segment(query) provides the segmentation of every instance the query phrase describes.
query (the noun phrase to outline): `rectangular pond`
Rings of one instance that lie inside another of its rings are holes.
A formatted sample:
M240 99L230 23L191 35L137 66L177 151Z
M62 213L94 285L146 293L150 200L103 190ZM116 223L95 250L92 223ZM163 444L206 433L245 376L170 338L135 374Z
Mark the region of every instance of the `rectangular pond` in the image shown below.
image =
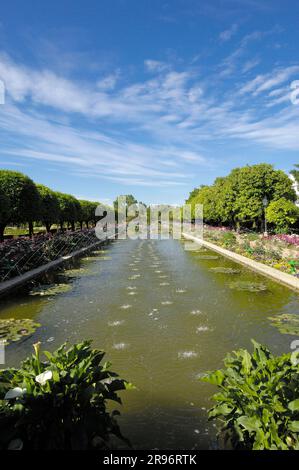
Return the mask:
M30 319L42 325L31 334L9 344L6 348L6 365L16 365L32 351L32 344L40 340L44 349L53 350L66 341L72 343L91 337L95 346L105 350L114 370L135 384L137 390L122 392L123 404L119 421L124 435L128 436L136 448L187 449L199 449L216 448L216 429L207 419L207 410L211 405L210 396L215 392L215 388L198 380L205 371L221 367L223 358L227 352L241 347L251 349L250 338L267 345L275 353L289 352L291 343L299 334L299 309L298 294L215 253L204 249L184 250L184 242L169 240L125 240L116 242L75 262L65 270L48 276L43 285L33 286L22 292L0 300L0 319Z

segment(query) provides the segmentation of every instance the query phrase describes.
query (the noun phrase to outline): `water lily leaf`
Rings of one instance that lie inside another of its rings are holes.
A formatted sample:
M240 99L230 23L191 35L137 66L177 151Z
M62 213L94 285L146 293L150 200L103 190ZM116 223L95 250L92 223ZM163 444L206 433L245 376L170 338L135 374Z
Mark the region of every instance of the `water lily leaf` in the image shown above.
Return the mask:
M272 317L268 317L268 318L271 322L272 326L274 326L278 329L280 333L285 334L294 335L298 335L299 337L299 316L295 314L280 314L282 315L277 315Z
M69 277L73 277L87 275L90 273L89 270L82 268L75 268L73 269L68 269L64 274Z
M229 288L241 291L258 292L267 291L267 287L265 284L256 282L246 281L238 281L230 283Z
M232 268L226 267L213 267L209 270L217 273L230 274L239 274L240 272L240 270Z
M7 344L18 341L24 337L30 335L35 332L36 329L41 326L39 323L35 323L32 319L0 319L0 340L4 341L6 345Z
M60 293L64 293L69 291L72 288L70 284L66 284L60 283L62 284L41 285L34 288L29 292L29 295L34 296L51 296L56 295Z

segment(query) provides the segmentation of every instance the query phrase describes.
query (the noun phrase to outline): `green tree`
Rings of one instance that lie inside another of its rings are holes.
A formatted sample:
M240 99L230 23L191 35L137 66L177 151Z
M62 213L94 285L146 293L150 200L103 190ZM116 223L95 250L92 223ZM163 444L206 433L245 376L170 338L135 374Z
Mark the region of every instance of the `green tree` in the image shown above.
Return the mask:
M29 235L32 236L33 232L33 221L36 220L39 212L40 204L40 199L38 191L33 181L27 176L19 172L7 170L0 170L0 192L5 195L7 201L10 208L6 213L2 209L2 218L0 226L0 239L3 240L5 227L10 223L20 224L21 223L29 223Z
M299 184L299 164L295 164L294 167L295 165L295 169L291 170L290 172L293 176L298 184Z
M130 194L128 195L121 195L122 198L125 198L125 207L121 208L119 207L118 202L118 198L113 202L114 209L116 213L116 217L118 221L118 213L120 209L125 210L127 217L127 208L132 205L135 204L139 203L138 202L134 196ZM119 197L121 196L117 196Z
M200 190L200 188L194 188L189 194L188 199L185 200L186 204L191 203L191 202L197 195Z
M225 177L217 178L212 186L201 186L197 191L195 190L190 193L194 197L190 197L187 201L192 203L192 212L194 215L194 207L197 202L203 204L204 221L210 224L224 224L235 228L242 227L246 227L261 230L264 218L264 213L263 198L266 196L269 202L283 198L291 202L296 200L296 195L290 179L283 171L274 169L272 165L268 164L257 164L233 169L229 175Z
M8 220L10 219L11 209L9 197L0 189L0 228L4 227L0 235L1 239L0 241L3 241L4 229L6 225Z
M82 231L83 225L83 223L85 223L87 228L89 227L89 223L91 222L95 223L96 215L95 217L95 212L96 208L99 204L100 203L83 200L79 200L80 205L81 209L79 219L80 225Z
M39 184L38 183L37 188L40 198L40 207L39 216L41 221L46 227L47 232L50 232L51 225L58 222L60 218L60 211L59 202L55 192L49 188L43 185Z
M293 202L288 200L284 198L280 198L280 199L272 201L269 205L266 210L266 216L269 223L273 224L277 231L288 231L293 224L294 226L299 219L299 209Z
M60 211L60 225L62 230L65 222L66 223L71 226L72 230L75 230L75 224L80 218L80 213L81 209L79 201L74 197L68 194L61 193L56 191L56 195L58 199Z
M256 229L262 229L264 214L263 198L266 197L269 202L282 198L282 197L288 200L295 201L296 197L295 193L292 187L292 183L288 176L283 171L274 169L272 165L268 164L258 164L256 165L243 167L232 171L228 178L231 178L234 189L235 196L234 211L236 223L245 226Z
M213 224L218 222L216 214L216 203L217 199L216 194L216 190L214 186L202 186L197 193L194 198L190 201L192 218L194 219L195 215L195 208L196 204L203 204L203 213L204 221L207 223Z

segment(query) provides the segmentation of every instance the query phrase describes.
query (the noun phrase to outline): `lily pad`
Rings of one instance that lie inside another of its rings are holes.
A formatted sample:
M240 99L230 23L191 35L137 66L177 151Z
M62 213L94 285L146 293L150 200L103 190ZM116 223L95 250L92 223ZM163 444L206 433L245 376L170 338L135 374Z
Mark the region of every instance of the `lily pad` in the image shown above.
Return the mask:
M9 344L10 342L14 342L18 341L24 337L30 335L35 332L36 329L41 326L39 323L35 323L32 319L0 319L0 340L5 342L5 344Z
M267 290L267 286L265 284L256 282L244 281L238 281L230 283L229 288L241 291L258 292L266 291Z
M34 296L53 296L58 294L67 292L71 290L71 286L72 285L60 283L62 284L41 285L34 288L29 292L29 295Z
M278 328L279 332L283 334L295 335L299 335L299 315L293 314L280 314L282 315L277 315L272 317L268 317L268 318L271 322L271 324L277 328Z
M226 267L213 267L209 270L217 273L230 274L239 274L240 272L240 270L232 268Z
M68 269L64 274L69 277L75 277L81 275L79 276L88 275L90 273L87 269L81 268L75 268L73 269Z

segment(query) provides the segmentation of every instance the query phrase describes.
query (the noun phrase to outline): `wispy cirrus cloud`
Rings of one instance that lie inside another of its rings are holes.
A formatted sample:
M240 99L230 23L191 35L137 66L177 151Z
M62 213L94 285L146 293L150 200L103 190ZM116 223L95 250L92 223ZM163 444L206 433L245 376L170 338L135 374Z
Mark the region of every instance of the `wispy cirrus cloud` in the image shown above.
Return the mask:
M259 74L244 83L242 77L226 91L215 86L215 76L207 77L200 73L200 67L187 66L178 70L159 61L149 59L144 62L148 74L141 80L123 85L120 79L123 73L100 76L94 81L84 82L63 77L50 70L35 69L18 64L5 54L0 59L0 78L5 81L7 98L6 104L0 110L0 132L3 136L0 154L26 161L42 161L58 166L83 177L93 177L130 185L166 187L187 185L194 172L216 166L217 157L209 149L210 144L225 141L227 146L236 141L260 144L266 148L299 150L299 109L286 100L287 81L299 72L299 65L292 65L284 69L275 67L268 74ZM249 65L245 59L242 66L252 70L259 63ZM278 107L271 115L264 114L269 106ZM243 46L259 35L255 33L242 42ZM251 97L250 103L246 100Z
M237 23L233 23L229 28L223 31L219 34L219 38L221 42L225 42L230 40L237 32L239 28L239 26Z

